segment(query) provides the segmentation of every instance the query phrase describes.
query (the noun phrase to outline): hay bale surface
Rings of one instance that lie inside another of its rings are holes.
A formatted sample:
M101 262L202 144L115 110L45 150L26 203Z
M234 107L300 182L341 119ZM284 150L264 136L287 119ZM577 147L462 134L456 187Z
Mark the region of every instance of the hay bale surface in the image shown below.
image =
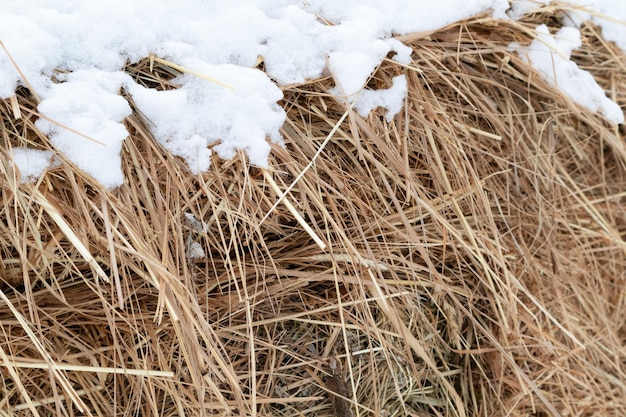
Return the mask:
M243 154L230 161L214 160L209 173L190 176L183 162L165 153L150 136L147 120L136 112L125 121L131 135L124 143L123 160L127 184L109 193L66 161L46 173L36 184L20 184L7 156L15 145L50 150L49 142L35 128L34 100L25 88L16 96L22 117L16 119L13 102L0 105L2 121L0 199L0 355L2 415L273 416L591 416L626 415L626 154L623 130L571 102L543 80L506 46L514 41L527 46L537 23L556 23L557 9L546 9L520 22L498 22L481 16L432 33L403 38L415 50L410 67L387 61L371 77L370 88L387 88L393 75L405 73L410 87L404 110L389 123L380 109L364 120L327 92L334 86L331 76L284 89L285 148L274 147L268 173L249 166ZM598 35L597 27L583 26L584 47L572 57L595 78L617 103L626 107L626 58ZM173 69L157 64L152 71L147 61L128 65L126 71L152 88L169 89ZM279 187L327 248L322 250L281 201L271 180Z

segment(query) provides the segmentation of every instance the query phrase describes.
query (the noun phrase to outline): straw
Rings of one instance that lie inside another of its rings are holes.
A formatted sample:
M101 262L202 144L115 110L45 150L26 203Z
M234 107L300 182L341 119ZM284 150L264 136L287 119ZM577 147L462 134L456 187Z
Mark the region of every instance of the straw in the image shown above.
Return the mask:
M537 24L545 23L554 31L566 6L551 4L516 22L478 16L437 30L400 37L413 49L412 62L403 65L387 58L368 80L367 88L388 88L395 76L405 75L409 89L403 110L388 123L383 108L361 118L343 98L329 94L335 85L330 75L282 88L287 119L283 127L284 147L273 145L267 169L251 167L244 152L227 161L215 157L207 173L191 175L184 161L167 153L152 137L148 122L136 111L124 121L130 134L122 149L122 166L127 182L115 191L106 190L67 161L49 170L34 184L18 184L15 167L8 163L11 147L51 148L34 125L37 99L24 88L0 104L0 171L0 357L3 381L0 408L7 415L84 415L295 416L591 416L626 415L626 256L626 155L624 129L575 104L544 80L507 46L512 42L531 44ZM580 67L589 70L608 95L626 108L625 56L592 25L582 25L582 47L571 56ZM184 69L158 57L148 57L123 69L148 88L173 89L172 77Z

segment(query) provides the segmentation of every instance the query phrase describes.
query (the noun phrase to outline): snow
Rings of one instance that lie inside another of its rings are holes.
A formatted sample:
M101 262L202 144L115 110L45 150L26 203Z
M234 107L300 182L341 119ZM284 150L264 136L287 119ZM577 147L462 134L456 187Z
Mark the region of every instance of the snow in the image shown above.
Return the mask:
M624 114L619 106L607 97L605 92L597 83L590 73L579 68L570 58L572 50L581 46L580 32L577 28L566 26L562 27L555 35L551 35L546 25L541 25L536 28L537 38L526 48L514 44L510 46L531 63L534 68L547 80L575 102L594 112L598 111L604 115L606 119L615 124L624 123Z
M601 27L602 35L606 40L614 42L621 50L626 52L626 2L623 0L568 0L564 1L538 0L516 0L511 2L511 8L508 13L510 17L516 20L520 19L523 15L537 11L540 7L552 4L569 4L569 10L564 13L563 19L566 25L578 27L584 22L589 21Z
M42 175L43 171L49 167L53 161L54 156L52 151L48 151L24 148L12 148L11 162L19 168L20 180L22 182L33 182Z
M581 47L580 25L588 20L602 28L602 34L605 39L613 42L626 53L626 3L622 0L569 0L570 6L562 17L565 25L553 36L545 25L540 25L535 29L537 37L527 48L513 43L511 47L535 67L543 77L578 104L594 112L599 111L612 123L619 124L624 123L624 113L616 103L609 99L590 73L579 68L570 58L572 50ZM519 0L514 2L508 15L514 19L519 19L525 14L535 12L538 8L554 3L549 0Z
M515 20L519 20L521 18L526 14L532 13L536 11L540 8L549 4L551 0L515 0L517 1L512 1L510 10L508 12L509 17Z
M355 104L355 108L361 116L366 117L374 109L380 107L386 109L385 118L389 123L398 112L402 109L403 103L407 93L407 84L406 77L401 75L392 78L392 86L388 89L374 90L365 90L359 95Z
M565 21L572 26L579 27L581 23L589 20L602 28L602 36L607 40L613 42L624 51L626 51L626 11L626 3L622 0L568 0L571 4L576 6L574 10L566 12Z
M40 100L37 127L49 137L54 149L110 190L124 183L119 152L128 133L123 122L132 109L122 92L126 93L141 114L146 117L153 136L166 150L183 159L194 174L208 170L213 151L221 158L231 158L242 149L254 165L266 168L271 142L282 144L280 130L286 116L279 104L282 97L280 86L298 83L330 73L337 84L332 92L354 106L363 117L378 106L384 108L389 121L402 109L406 90L405 75L396 76L390 89L371 90L366 87L369 77L387 56L403 64L410 63L412 51L391 36L435 30L459 20L486 12L500 19L517 18L534 9L531 0L516 0L510 10L509 0L440 0L433 2L410 0L229 0L110 0L106 2L88 2L80 0L1 0L0 13L0 98L9 98L20 84L29 87ZM171 81L178 89L163 92L143 87L122 71L126 63L133 63L152 55L166 60L183 69L183 74ZM541 73L564 90L570 82L590 81L579 69L558 61L561 57L533 43L526 51L530 61L540 69L557 61L561 69L551 78L547 71ZM589 19L602 26L604 35L626 50L626 29L596 14L576 14L565 18L575 28L580 20ZM590 108L602 111L608 119L618 123L620 113L596 88L579 90L577 98ZM621 0L576 0L577 4L590 4L601 13L626 20L626 8ZM36 179L45 158L20 156L19 149L14 160L24 181ZM555 37L538 30L539 36L567 57L574 42L559 41L564 36L575 41L576 33L568 30ZM254 69L261 58L266 72ZM542 5L550 0L535 0Z
M285 112L276 102L282 98L282 92L265 74L258 70L229 64L214 65L195 59L187 59L182 61L186 67L203 74L209 74L232 87L227 88L191 74L185 74L172 81L182 86L177 90L159 91L142 87L128 80L126 86L135 103L150 122L153 135L169 152L184 159L193 173L197 174L208 169L211 155L210 144L222 141L213 148L221 158L231 159L238 149L245 149L252 164L265 167L270 148L264 137L269 136L274 142L281 143L281 138L278 132L285 119Z
M110 73L96 69L79 70L61 77L66 82L51 85L43 91L43 99L38 108L39 112L46 117L38 119L35 125L48 137L55 148L64 154L80 168L97 179L104 187L111 188L123 183L120 154L123 140L129 135L122 123L124 118L132 113L127 101L118 94L121 85L129 76L121 72Z

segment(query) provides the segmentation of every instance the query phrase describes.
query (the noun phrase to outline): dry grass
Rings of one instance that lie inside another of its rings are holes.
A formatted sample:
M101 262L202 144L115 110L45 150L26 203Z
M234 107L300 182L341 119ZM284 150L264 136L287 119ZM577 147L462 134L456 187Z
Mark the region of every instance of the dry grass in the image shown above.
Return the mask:
M388 124L380 111L363 120L326 92L333 85L331 77L285 88L285 148L274 148L268 173L249 166L242 155L231 161L215 160L209 173L191 177L182 162L164 152L150 136L146 121L137 112L125 121L132 136L124 142L123 158L127 184L112 192L105 191L68 162L50 171L35 185L19 185L6 157L11 146L51 147L34 126L33 99L24 88L16 97L23 117L14 118L15 101L1 104L0 255L0 311L1 415L271 416L626 416L626 158L623 131L571 103L543 81L506 46L513 40L527 45L537 22L554 22L553 10L546 10L519 24L479 18L409 40L415 61L408 68L388 60L374 73L369 86L384 87L401 71L409 78L409 94L404 111ZM584 27L585 45L575 56L623 108L626 104L626 59L591 27ZM151 72L148 58L126 70L153 88L170 88L172 69L157 62ZM282 203L267 179L272 178L312 229L328 246L323 251ZM200 244L207 256L191 260L187 255L192 245Z

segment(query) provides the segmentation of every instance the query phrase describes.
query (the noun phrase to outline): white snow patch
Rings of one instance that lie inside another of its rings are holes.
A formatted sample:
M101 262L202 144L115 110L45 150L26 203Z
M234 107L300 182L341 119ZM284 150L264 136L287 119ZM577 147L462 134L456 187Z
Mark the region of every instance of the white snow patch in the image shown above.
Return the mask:
M44 117L37 120L36 125L42 132L48 135L53 146L79 167L107 188L113 188L122 184L124 180L121 168L121 150L123 141L129 134L122 123L123 119L132 113L127 101L118 94L123 83L130 77L122 72L111 73L96 69L74 71L61 78L64 82L53 84L43 92L43 100L37 108Z
M53 165L53 156L54 158L53 151L39 150L21 147L12 148L12 162L18 169L21 183L27 183L36 181L43 173L46 169Z
M130 82L126 85L134 101L148 119L155 137L170 153L184 158L193 173L197 174L209 168L211 152L208 146L221 141L214 149L220 157L227 159L232 158L237 150L245 150L252 164L266 168L270 147L265 137L280 144L282 140L279 131L284 121L285 112L275 103L283 97L280 89L259 70L232 65L211 65L199 60L189 59L184 62L186 67L216 79L234 88L225 87L191 74L186 74L174 79L173 83L182 85L179 89L164 91L149 89Z
M572 27L563 27L555 35L551 35L546 25L541 25L536 28L537 38L526 48L515 45L510 45L535 68L544 78L557 87L574 101L594 112L600 111L610 122L617 124L624 122L624 114L618 105L607 97L605 93L589 72L582 70L573 62L569 59L573 49L580 47L581 43L579 30Z
M626 2L623 0L573 0L559 1L547 0L512 0L510 9L507 14L513 19L518 20L524 15L536 11L539 7L552 4L564 6L565 10L563 17L565 25L579 28L583 22L589 21L601 27L602 35L604 39L614 42L620 49L626 53Z
M405 75L399 75L392 79L392 85L389 89L373 90L363 90L358 97L354 107L361 116L366 117L374 108L381 107L386 109L386 119L389 123L393 118L402 108L407 92L407 81Z
M329 60L329 66L337 85L332 93L349 98L353 98L362 88L371 74L389 50L387 43L381 42L377 52L367 51L344 51L331 53Z
M543 6L550 4L550 0L516 0L512 1L510 11L509 9L508 14L513 20L518 20L526 14L534 12Z
M607 40L614 42L626 54L626 3L622 0L569 0L568 2L575 6L575 10L568 11L566 14L566 22L576 27L580 27L581 23L589 20L593 23L601 27L602 36Z
M411 50L391 36L434 30L474 15L488 13L497 18L507 18L508 0L440 0L428 3L412 0L238 0L234 1L202 0L109 0L105 2L73 0L3 0L0 9L0 39L7 50L0 48L0 98L11 97L19 85L27 85L42 101L38 109L44 117L36 125L46 133L57 150L109 189L123 184L120 160L121 143L128 134L122 123L131 110L118 91L123 88L131 95L140 112L148 117L154 137L170 152L183 158L195 174L209 168L212 149L222 158L230 158L239 150L244 150L254 165L266 166L271 142L282 143L279 130L285 119L285 112L277 105L282 95L277 85L297 84L331 71L337 83L335 93L351 101L361 90L365 98L359 100L361 109L383 106L388 110L387 117L394 117L402 88L399 80L388 92L362 91L373 72L387 55L405 65L411 63ZM180 88L175 91L157 91L141 87L121 71L127 62L135 62L152 54L235 86L233 91L187 73L173 80ZM626 7L622 0L576 0L576 4L587 4L608 16L626 20ZM598 15L590 15L593 21L602 25L604 35L626 50L624 27ZM591 89L594 97L581 100L596 103L613 120L617 120L617 112ZM529 10L530 0L525 0L510 11L511 15L520 15ZM582 81L587 77L569 68L566 72ZM267 73L253 69L261 57ZM561 86L567 83L567 77L559 73L555 80ZM69 73L56 79L58 68ZM541 62L555 60L549 52ZM590 18L572 16L573 21Z

